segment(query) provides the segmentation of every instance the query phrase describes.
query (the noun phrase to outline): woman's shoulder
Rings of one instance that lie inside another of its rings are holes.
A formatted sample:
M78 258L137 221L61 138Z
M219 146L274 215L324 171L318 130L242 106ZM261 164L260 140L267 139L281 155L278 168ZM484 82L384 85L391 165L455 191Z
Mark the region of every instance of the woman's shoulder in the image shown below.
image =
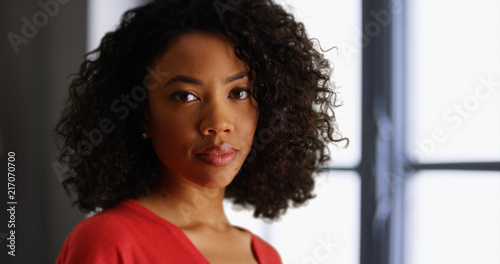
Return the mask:
M258 256L259 258L259 263L270 263L268 264L275 263L282 263L280 255L274 247L259 237L255 235L252 235L253 247L253 249Z
M281 257L276 249L271 245L257 235L246 229L241 227L235 226L236 228L247 232L251 235L252 243L252 247L253 253L258 257L259 263L264 264L273 264L282 263Z
M134 224L137 220L129 206L129 201L123 201L112 208L104 210L86 218L76 225L70 235L73 236L93 237L93 239L107 239L111 234L114 238L126 235L128 232L123 232L130 224Z
M131 247L135 240L137 225L141 225L141 221L133 211L128 204L130 202L126 201L118 204L114 207L95 214L83 220L74 227L61 248L58 258L57 263L71 263L72 260L83 260L79 263L107 263L111 263L119 257L122 249Z
M182 231L154 214L134 200L126 200L109 209L96 214L80 222L72 231L62 246L56 264L79 263L85 264L132 263L204 263L192 246L185 238Z

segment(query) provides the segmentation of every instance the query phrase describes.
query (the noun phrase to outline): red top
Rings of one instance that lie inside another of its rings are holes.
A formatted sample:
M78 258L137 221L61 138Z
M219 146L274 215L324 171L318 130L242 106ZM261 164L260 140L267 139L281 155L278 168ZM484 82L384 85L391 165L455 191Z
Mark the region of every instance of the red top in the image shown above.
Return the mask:
M181 229L157 215L134 200L128 199L107 210L101 212L80 222L73 230L64 243L55 264L110 264L119 263L123 264L138 263L152 264L167 263L183 264L188 263L196 263L209 264L208 260L197 249ZM252 238L251 242L253 254L260 264L274 264L281 263L280 257L275 249L260 238L249 232Z

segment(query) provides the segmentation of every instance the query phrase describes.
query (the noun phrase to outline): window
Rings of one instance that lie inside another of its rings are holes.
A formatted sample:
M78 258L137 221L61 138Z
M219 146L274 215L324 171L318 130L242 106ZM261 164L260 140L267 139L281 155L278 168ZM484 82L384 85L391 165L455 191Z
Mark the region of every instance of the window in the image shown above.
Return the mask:
M489 264L500 263L500 172L479 171L435 170L425 170L416 174L408 180L405 198L406 202L405 241L405 264L414 264L455 263L459 264L474 263L482 263Z
M120 17L124 12L145 2L142 0L108 0L104 1L94 0L88 0L88 21L87 44L87 50L90 51L97 48L102 38L107 32L115 29L119 22Z
M481 0L469 3L461 1L407 1L406 40L407 136L406 141L407 157L414 164L405 185L404 229L404 264L464 263L480 263L489 264L500 263L500 67L500 1Z

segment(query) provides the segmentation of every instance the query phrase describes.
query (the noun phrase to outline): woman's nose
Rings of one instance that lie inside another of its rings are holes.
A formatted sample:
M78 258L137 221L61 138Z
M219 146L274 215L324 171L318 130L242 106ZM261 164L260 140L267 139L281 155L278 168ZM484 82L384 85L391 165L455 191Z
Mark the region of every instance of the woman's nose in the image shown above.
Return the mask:
M219 134L224 133L232 133L234 129L234 125L231 117L233 113L230 108L226 103L222 102L214 102L210 104L203 110L201 110L205 113L202 113L202 120L200 124L200 131L203 135L207 136Z

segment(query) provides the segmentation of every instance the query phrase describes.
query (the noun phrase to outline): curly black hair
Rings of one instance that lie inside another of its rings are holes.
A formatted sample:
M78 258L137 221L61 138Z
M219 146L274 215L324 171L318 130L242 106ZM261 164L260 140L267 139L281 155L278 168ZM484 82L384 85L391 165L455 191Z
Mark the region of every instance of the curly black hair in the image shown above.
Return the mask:
M321 170L321 165L330 158L327 146L330 142L349 141L339 135L336 124L334 108L338 107L334 84L330 82L331 66L307 35L304 25L271 0L235 0L226 2L217 0L159 0L125 12L117 29L105 35L98 48L86 54L85 59L70 85L68 101L55 130L60 152L59 160L69 168L63 185L68 195L75 191L78 197L75 201L81 211L88 212L100 208L110 208L122 200L148 195L159 177L159 161L151 142L141 138L144 106L147 102L143 78L154 71L154 62L181 35L192 32L223 33L234 45L235 54L248 65L250 80L254 88L253 95L258 102L259 118L251 151L237 175L226 189L225 196L235 204L254 209L254 216L275 219L282 215L291 205L298 206L313 198L314 174Z

